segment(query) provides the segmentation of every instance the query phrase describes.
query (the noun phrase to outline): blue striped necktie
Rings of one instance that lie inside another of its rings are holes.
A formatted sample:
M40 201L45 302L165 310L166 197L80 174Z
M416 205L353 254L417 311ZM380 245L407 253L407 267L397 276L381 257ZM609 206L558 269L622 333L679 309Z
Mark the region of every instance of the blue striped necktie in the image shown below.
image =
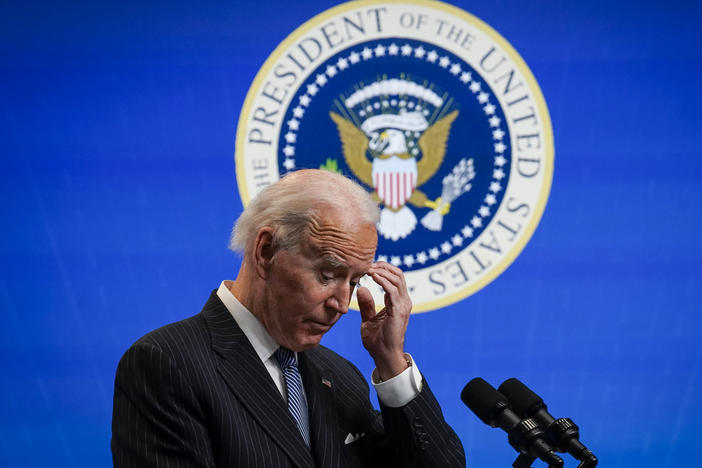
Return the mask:
M291 350L280 346L275 352L276 358L284 376L287 390L287 397L288 409L296 424L306 444L310 447L309 423L308 408L303 393L302 382L295 355Z

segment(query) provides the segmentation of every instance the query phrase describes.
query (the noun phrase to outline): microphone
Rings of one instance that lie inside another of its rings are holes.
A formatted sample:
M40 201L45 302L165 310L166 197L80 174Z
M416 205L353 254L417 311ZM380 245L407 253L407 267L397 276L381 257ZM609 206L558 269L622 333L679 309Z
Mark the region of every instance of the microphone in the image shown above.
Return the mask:
M476 377L466 384L461 394L461 399L476 415L482 421L492 427L499 427L507 432L510 445L521 454L514 463L513 467L529 467L534 460L538 458L548 463L550 468L562 468L564 462L543 439L544 432L538 425L535 420L530 418L522 419L510 409L510 404L505 396L480 377Z
M598 458L579 441L579 429L570 418L555 419L547 410L547 406L539 396L516 378L511 378L499 385L499 391L508 398L515 412L521 417L535 419L540 426L544 428L546 437L558 452L568 453L581 462L577 468L594 468L598 463Z

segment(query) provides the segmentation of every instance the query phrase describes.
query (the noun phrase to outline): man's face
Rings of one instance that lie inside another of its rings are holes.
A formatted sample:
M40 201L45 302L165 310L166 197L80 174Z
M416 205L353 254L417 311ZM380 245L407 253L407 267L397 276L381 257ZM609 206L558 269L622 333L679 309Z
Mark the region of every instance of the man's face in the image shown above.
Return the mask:
M374 225L343 222L343 216L330 210L322 210L319 222L312 224L308 239L298 252L279 250L273 256L266 280L265 293L267 306L260 317L272 337L283 346L295 351L301 351L319 344L323 336L347 310L354 289L360 279L372 265L377 244L377 234Z

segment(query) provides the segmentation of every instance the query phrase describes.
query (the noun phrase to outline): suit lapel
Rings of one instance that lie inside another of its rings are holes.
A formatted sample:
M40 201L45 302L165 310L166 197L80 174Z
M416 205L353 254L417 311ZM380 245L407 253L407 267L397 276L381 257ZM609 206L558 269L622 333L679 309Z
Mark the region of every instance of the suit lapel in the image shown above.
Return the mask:
M207 322L211 337L213 350L225 358L218 366L218 371L232 391L252 416L298 467L314 467L314 461L311 454L288 411L287 406L265 367L245 335L214 291L202 312Z
M310 427L313 453L318 467L324 467L335 468L341 466L340 451L343 442L338 428L337 413L334 391L334 374L328 369L321 367L318 360L311 359L313 351L298 353L300 360L300 369L310 414Z

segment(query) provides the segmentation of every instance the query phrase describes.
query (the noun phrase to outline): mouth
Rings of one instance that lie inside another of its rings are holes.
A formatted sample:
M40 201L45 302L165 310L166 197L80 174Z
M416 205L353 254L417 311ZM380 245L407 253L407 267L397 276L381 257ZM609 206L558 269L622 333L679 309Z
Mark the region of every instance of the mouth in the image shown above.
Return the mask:
M312 331L320 333L324 333L331 329L335 322L322 322L314 320L306 320L307 325Z

